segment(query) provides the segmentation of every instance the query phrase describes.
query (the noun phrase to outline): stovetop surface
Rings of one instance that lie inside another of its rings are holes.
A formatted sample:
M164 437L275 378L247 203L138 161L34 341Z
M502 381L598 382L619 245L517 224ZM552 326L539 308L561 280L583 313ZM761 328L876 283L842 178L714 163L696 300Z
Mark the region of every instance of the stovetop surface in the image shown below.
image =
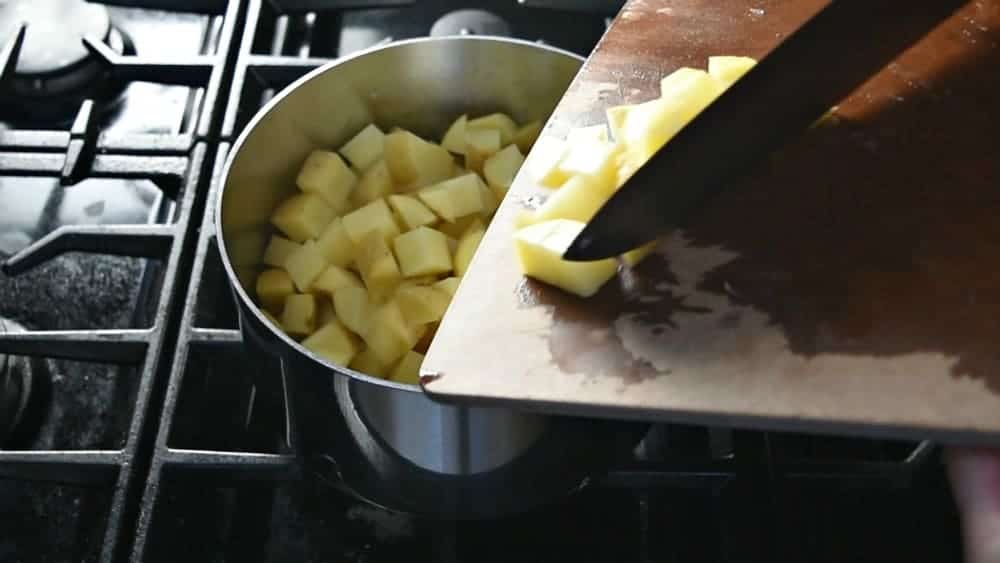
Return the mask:
M0 107L0 258L0 316L8 321L0 331L0 348L20 361L0 365L0 408L5 387L30 384L31 393L12 433L2 426L13 416L0 418L0 561L48 562L245 561L636 561L959 561L957 523L934 445L754 432L736 429L656 425L631 461L598 477L579 494L531 513L483 523L429 521L368 506L330 484L304 475L297 462L281 395L275 388L274 367L248 358L238 339L236 313L219 261L209 203L231 143L260 106L284 86L325 61L378 43L464 28L474 32L502 31L587 54L618 7L614 2L540 3L507 1L116 0L109 8L112 24L134 44L135 52L98 63L105 79L122 83L121 97L80 104L70 115L46 121L26 120L8 105Z

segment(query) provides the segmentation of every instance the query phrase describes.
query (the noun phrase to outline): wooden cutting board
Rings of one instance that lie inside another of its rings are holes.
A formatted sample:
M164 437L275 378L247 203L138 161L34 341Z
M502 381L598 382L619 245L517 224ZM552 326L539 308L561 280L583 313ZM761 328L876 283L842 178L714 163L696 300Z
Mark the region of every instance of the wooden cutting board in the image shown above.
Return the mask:
M522 173L491 226L424 362L423 386L433 399L450 402L487 402L548 412L783 429L969 441L1000 440L1000 25L1000 0L974 1L839 105L837 125L811 130L717 201L684 232L675 233L636 272L638 292L626 294L612 281L592 300L578 299L520 276L512 245L512 218L539 189ZM818 1L629 0L553 114L544 134L562 136L569 127L603 123L605 107L655 98L660 77L681 66L705 67L707 56L719 54L761 56L826 3Z

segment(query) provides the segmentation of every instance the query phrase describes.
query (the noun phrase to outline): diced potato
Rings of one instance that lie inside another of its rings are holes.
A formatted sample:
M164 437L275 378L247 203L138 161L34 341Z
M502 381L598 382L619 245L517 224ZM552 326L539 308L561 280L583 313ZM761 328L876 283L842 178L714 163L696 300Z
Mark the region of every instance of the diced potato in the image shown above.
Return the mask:
M622 255L622 260L629 266L633 266L639 263L656 249L659 241L655 241L655 240L629 251Z
M396 382L413 385L419 385L419 370L424 358L422 354L411 350L407 352L392 370L389 379Z
M499 131L501 146L506 145L512 142L518 130L517 124L508 116L502 113L494 113L489 115L469 120L467 123L467 135L476 130L494 130Z
M362 282L355 273L335 265L330 265L314 280L311 286L311 292L323 294L331 298L336 290L348 286L362 287Z
M458 245L455 251L454 262L454 270L456 275L460 277L464 275L468 268L470 262L483 237L485 231L481 226L473 225L466 231L458 241Z
M527 155L531 150L542 130L544 124L540 121L533 121L523 126L516 132L513 141L523 155Z
M288 238L296 242L302 242L306 240L316 238L334 217L335 213L322 197L311 193L301 193L293 196L284 201L271 216L271 222L276 227Z
M354 370L370 376L384 378L388 375L390 366L382 363L374 352L370 348L366 348L355 356L349 367Z
M661 79L660 84L660 97L666 99L678 97L688 96L692 93L706 87L712 77L704 70L687 67L681 67ZM712 87L718 89L718 84L713 84Z
M585 262L574 262L563 260L561 256L585 226L582 222L560 219L529 226L515 232L515 249L524 275L557 287L584 298L592 296L617 272L617 262L613 259Z
M399 228L385 199L381 198L370 203L342 217L344 227L349 237L355 244L359 244L366 235L372 232L378 232L385 239L391 239L400 233Z
M340 267L347 267L354 261L355 253L354 243L349 236L342 219L338 217L333 219L320 235L316 242L327 262Z
M304 347L337 365L347 366L360 350L360 344L356 336L350 333L341 323L334 319L326 324L302 342Z
M524 157L516 145L511 144L487 159L483 166L483 173L486 181L493 190L498 200L502 200L505 196L524 161Z
M661 80L662 97L636 106L629 112L625 121L623 142L632 150L636 150L638 155L647 158L655 153L682 128L721 93L721 89L717 82L704 72L693 69L681 69Z
M448 307L450 300L450 295L443 290L431 286L405 285L399 288L396 294L395 299L406 321L411 324L424 324L439 321Z
M480 181L477 175L472 172L425 188L417 193L420 200L439 216L449 222L453 222L462 217L475 213L479 213L482 209L482 198L480 192Z
M468 215L452 223L444 222L437 226L436 229L442 232L448 237L455 239L457 245L457 239L461 237L473 224L477 224L483 227L483 219L478 215Z
M500 200L492 190L477 176L482 204L480 215L484 220L489 221L499 206Z
M466 139L467 115L462 115L449 127L442 140L441 145L442 147L452 153L461 155L465 154Z
M316 298L310 294L293 294L286 297L280 323L287 333L296 337L303 337L309 335L315 330L316 322Z
M432 225L438 221L437 216L420 201L414 196L395 194L388 197L388 203L390 207L395 213L400 223L408 230L416 229L418 227Z
M422 226L396 237L392 243L401 273L405 277L433 275L446 273L452 271L452 263L446 236L442 233L428 227Z
M309 154L296 179L296 183L301 190L306 193L311 193L321 196L332 209L339 210L345 206L347 200L357 181L357 176L337 153L321 150L314 150Z
M363 238L358 248L357 264L371 301L378 303L391 295L402 279L400 271L392 252L386 242L379 233L373 231Z
M392 365L404 355L411 347L414 341L411 328L406 322L396 302L391 300L378 307L372 314L363 336L366 344L383 364Z
M443 148L427 141L405 130L401 130L385 136L385 142L384 157L390 172L395 182L402 185L411 184L419 179L424 182L433 183L450 177L454 164L451 154Z
M608 128L606 124L598 124L590 126L574 128L567 134L567 141L571 144L577 143L583 141L594 142L592 141L603 142L609 141Z
M552 137L541 137L536 142L525 163L533 178L541 185L553 188L558 188L569 178L560 170L559 165L566 154L569 146L565 141Z
M341 147L340 152L350 163L354 168L360 171L366 170L383 156L385 134L375 124L369 124L349 141Z
M618 143L624 142L624 128L628 113L636 106L630 105L623 105L609 108L606 111L606 118L614 141Z
M345 326L357 335L364 335L372 310L369 299L368 291L364 287L356 286L344 286L335 291L333 297L333 305L336 315Z
M562 174L569 178L578 175L585 175L594 180L596 186L604 192L615 183L617 172L617 156L620 148L616 145L606 141L582 140L573 145L558 167Z
M500 132L494 129L469 129L466 133L465 167L471 171L482 172L485 160L494 154L500 151L502 144L502 138Z
M549 196L546 200L537 210L526 213L522 218L521 226L557 219L569 219L584 222L589 221L594 215L614 193L614 184L602 181L583 175L577 175L572 178L561 188Z
M331 299L325 296L321 297L317 297L317 326L323 326L337 318L335 312L333 303Z
M309 240L298 249L290 254L284 265L299 292L307 291L320 274L327 268L327 262L320 246L315 241Z
M720 82L724 88L729 86L735 82L753 67L757 63L754 59L749 57L735 56L712 56L708 58L708 74Z
M256 293L263 307L271 311L280 312L287 297L295 292L295 289L291 278L285 270L275 268L265 270L258 275L256 282Z
M262 262L266 265L277 267L283 267L289 255L299 248L300 244L289 240L279 235L272 235L264 252Z
M233 264L239 266L255 266L259 264L265 251L266 234L259 230L250 230L233 234L227 239L229 255Z
M388 168L384 160L380 160L374 164L362 174L358 184L351 197L351 202L355 205L359 207L381 198L393 192L393 181Z
M434 287L443 291L453 298L460 282L460 278L454 276L442 279L434 284Z

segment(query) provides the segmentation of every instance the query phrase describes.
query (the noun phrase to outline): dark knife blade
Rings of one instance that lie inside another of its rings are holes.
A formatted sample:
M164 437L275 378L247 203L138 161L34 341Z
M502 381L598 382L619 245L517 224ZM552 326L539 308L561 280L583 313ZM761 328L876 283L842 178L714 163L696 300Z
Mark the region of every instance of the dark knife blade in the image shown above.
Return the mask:
M644 165L599 210L564 253L566 260L587 261L618 256L682 226L712 197L772 151L812 124L815 120L920 39L964 4L964 0L935 0L908 2L900 0L833 0L788 37L683 128Z

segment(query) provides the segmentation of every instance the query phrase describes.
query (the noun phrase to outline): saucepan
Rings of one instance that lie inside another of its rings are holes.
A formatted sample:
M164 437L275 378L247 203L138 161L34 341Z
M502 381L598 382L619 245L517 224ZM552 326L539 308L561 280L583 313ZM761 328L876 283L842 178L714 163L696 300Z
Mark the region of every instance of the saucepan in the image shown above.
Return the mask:
M492 407L437 404L417 387L375 377L332 363L308 350L267 320L255 300L253 286L262 247L245 241L264 241L274 231L267 220L278 204L295 190L295 175L311 149L338 147L371 122L386 131L399 126L429 139L438 139L457 115L504 111L520 123L547 119L579 69L583 59L568 52L529 42L500 38L463 36L411 40L384 45L324 65L279 92L251 121L235 143L225 166L224 184L216 204L216 223L222 259L238 303L242 336L252 350L279 359L308 473L337 483L363 499L394 510L446 518L487 518L527 509L577 490L621 456L627 456L644 434L645 425L630 422L553 416Z

